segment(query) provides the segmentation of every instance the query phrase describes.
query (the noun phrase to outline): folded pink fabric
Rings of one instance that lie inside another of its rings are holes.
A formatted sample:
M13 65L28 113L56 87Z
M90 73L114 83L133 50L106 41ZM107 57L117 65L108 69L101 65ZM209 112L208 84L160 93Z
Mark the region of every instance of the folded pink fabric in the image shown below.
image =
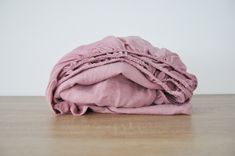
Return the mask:
M138 37L133 36L127 37L119 37L109 36L101 40L91 44L80 46L62 58L54 67L52 71L47 89L46 95L52 109L57 114L62 114L71 113L74 115L83 115L89 109L95 112L106 113L150 114L162 114L166 115L181 114L191 114L192 107L190 102L194 91L197 86L197 80L195 76L186 71L186 67L182 62L177 54L170 51L164 48L160 49L151 45L150 43Z

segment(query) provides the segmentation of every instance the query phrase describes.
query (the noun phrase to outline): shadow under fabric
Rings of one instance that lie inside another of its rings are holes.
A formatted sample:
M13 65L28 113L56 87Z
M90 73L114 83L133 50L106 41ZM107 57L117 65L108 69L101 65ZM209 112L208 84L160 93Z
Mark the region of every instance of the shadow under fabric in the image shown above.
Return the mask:
M191 100L193 93L197 86L197 79L194 75L187 72L186 67L180 59L178 55L164 48L158 48L153 46L145 40L135 36L125 37L119 37L109 36L99 41L86 45L80 46L60 59L54 67L51 73L49 82L46 93L47 99L53 111L57 114L64 114L71 113L78 116L85 114L88 108L95 112L106 113L146 114L160 114L164 115L183 114L191 114L192 110Z

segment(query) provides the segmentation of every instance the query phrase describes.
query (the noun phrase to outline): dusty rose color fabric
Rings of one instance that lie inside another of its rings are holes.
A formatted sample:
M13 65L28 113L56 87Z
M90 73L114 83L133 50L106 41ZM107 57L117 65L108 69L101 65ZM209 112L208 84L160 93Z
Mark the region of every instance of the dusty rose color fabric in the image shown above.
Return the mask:
M52 71L47 89L46 95L52 109L57 114L62 114L71 113L74 115L83 115L89 108L95 112L106 113L150 114L162 114L166 115L179 114L191 114L192 107L190 102L193 92L197 86L197 80L195 76L186 71L186 67L182 62L177 54L170 51L164 48L160 49L151 45L150 43L138 37L133 36L127 37L119 37L109 36L97 42L79 47L66 55L55 65Z

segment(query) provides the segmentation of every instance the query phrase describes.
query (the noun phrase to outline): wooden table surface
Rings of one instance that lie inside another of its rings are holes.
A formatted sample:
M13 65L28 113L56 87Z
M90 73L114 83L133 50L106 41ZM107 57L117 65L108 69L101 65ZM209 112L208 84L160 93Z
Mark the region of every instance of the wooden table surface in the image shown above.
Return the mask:
M235 95L198 95L193 97L193 113L190 117L185 115L171 116L141 115L121 115L107 114L89 113L80 117L75 117L71 115L60 116L56 116L52 113L47 104L44 97L0 97L0 156L11 155L16 155L23 156L30 155L51 156L96 155L122 156L127 155L146 155L150 156L167 155L171 156L176 155L184 156L199 155L215 155L222 156L231 155L235 156Z

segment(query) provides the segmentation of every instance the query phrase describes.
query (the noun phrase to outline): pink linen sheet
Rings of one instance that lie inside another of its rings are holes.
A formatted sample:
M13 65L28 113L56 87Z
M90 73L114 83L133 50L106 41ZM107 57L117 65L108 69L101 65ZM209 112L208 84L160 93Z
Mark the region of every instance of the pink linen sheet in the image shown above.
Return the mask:
M197 86L197 79L194 75L187 72L186 67L180 59L178 55L165 48L158 48L153 46L145 40L135 36L121 37L109 36L99 41L86 45L80 46L69 53L59 60L52 70L46 92L46 96L52 110L57 114L66 114L71 113L77 116L83 115L89 109L95 112L106 113L146 114L160 114L164 115L183 114L191 114L192 110L191 100L193 93Z

